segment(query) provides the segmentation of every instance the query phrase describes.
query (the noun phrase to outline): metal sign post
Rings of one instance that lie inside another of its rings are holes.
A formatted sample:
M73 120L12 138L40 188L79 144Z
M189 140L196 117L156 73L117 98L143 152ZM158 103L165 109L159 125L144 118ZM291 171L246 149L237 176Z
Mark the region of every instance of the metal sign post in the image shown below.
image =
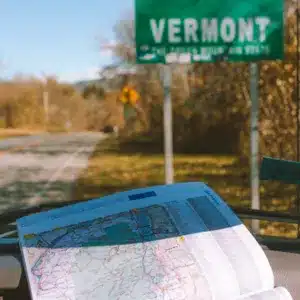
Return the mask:
M251 108L251 118L250 133L251 165L251 209L260 209L260 204L259 181L259 161L258 157L259 151L259 138L258 125L259 103L258 86L259 74L258 67L257 63L250 63L250 86ZM252 229L254 233L259 233L259 220L252 220Z
M172 71L170 65L164 65L162 72L162 78L164 89L164 141L165 163L165 180L166 184L172 184L174 181L173 155L173 132L172 109L171 89L172 79Z
M135 0L135 28L136 62L140 64L164 64L180 62L187 64L218 61L218 57L226 52L226 61L231 62L250 62L254 60L271 60L284 59L284 0L252 0L250 5L245 0L228 0L226 6L217 6L214 2L203 5L202 1L188 0L176 0L176 4L170 0ZM251 166L252 208L259 208L258 152L258 142L257 117L258 109L257 80L257 64L251 64L252 79L251 84L252 111L251 128ZM164 127L165 134L166 180L170 184L173 180L172 155L172 125L170 87L166 82L171 76L169 66L164 71L165 81ZM217 20L212 16L220 14L224 17Z
M46 126L48 125L49 121L49 93L46 91L44 91L43 94L43 101L45 116L45 122Z

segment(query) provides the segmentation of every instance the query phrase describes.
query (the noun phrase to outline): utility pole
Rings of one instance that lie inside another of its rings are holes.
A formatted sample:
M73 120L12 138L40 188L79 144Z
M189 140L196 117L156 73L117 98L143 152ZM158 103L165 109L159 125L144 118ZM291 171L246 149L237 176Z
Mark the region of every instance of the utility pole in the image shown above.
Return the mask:
M46 129L47 129L49 121L49 95L48 91L44 91L43 94L43 102L45 117L45 125Z
M296 37L297 41L296 56L296 89L295 93L296 97L296 104L297 114L296 112L297 120L296 141L297 145L296 150L297 161L300 161L300 107L300 69L299 71L300 63L300 31L299 27L300 19L300 9L299 0L297 1L296 14ZM298 184L297 187L297 192L296 207L297 213L300 213L300 187ZM298 221L297 236L299 239L300 237L300 225Z

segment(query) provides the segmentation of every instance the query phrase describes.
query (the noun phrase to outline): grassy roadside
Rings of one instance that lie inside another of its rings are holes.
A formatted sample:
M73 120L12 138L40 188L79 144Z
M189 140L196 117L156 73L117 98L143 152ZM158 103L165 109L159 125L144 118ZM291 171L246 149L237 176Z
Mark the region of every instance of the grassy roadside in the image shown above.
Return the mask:
M85 200L99 197L116 192L135 188L160 184L164 184L164 159L162 154L122 153L115 140L110 139L97 145L95 152L90 158L88 166L81 174L74 186L73 195L73 199L80 199ZM175 177L175 182L200 181L205 182L210 186L228 203L232 205L243 206L250 206L250 196L248 166L243 166L239 164L237 157L231 156L195 155L175 155L174 161ZM294 193L293 187L286 187L284 191L278 186L261 185L261 193L263 201L263 208L273 210L287 210L288 204ZM261 222L262 226L262 233L273 235L287 236L292 237L296 236L295 225L285 226L284 224L271 222ZM277 195L270 194L270 190L278 190Z
M90 158L88 168L84 170L76 183L74 192L77 199L89 199L124 190L129 189L160 184L164 184L164 158L162 154L154 154L156 155L137 153L130 154L120 152L115 141L111 139L107 141L99 143L94 153ZM249 201L248 177L245 169L241 169L237 164L237 158L229 156L206 156L184 155L176 155L174 163L176 182L197 181L202 181L208 184L225 198L232 204L236 204L238 200L243 198L242 205L248 205ZM230 181L229 185L226 179L226 177Z
M2 140L8 138L14 137L29 136L42 133L42 131L38 131L23 129L0 129L0 140Z

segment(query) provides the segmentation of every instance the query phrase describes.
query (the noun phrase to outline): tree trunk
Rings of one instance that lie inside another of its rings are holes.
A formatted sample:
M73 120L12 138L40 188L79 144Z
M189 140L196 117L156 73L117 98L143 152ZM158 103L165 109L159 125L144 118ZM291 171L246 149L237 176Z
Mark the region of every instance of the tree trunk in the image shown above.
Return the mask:
M6 128L13 128L13 120L12 111L12 107L10 103L7 103L5 107L5 124Z

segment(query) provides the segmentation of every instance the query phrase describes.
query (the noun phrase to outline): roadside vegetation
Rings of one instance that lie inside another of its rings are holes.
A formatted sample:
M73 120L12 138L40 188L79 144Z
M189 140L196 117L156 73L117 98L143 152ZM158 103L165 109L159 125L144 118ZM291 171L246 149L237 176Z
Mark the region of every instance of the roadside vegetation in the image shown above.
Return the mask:
M3 139L14 137L29 136L39 134L44 131L35 130L19 129L1 129L0 132L0 140Z
M117 100L118 93L114 92L109 92L105 93L102 88L94 84L88 85L80 90L75 85L62 83L53 78L47 78L43 80L35 78L18 78L8 81L0 81L0 138L12 135L26 135L32 132L47 132L87 131L101 131L105 126L110 125L114 126L121 124L122 118L120 115L121 105Z

